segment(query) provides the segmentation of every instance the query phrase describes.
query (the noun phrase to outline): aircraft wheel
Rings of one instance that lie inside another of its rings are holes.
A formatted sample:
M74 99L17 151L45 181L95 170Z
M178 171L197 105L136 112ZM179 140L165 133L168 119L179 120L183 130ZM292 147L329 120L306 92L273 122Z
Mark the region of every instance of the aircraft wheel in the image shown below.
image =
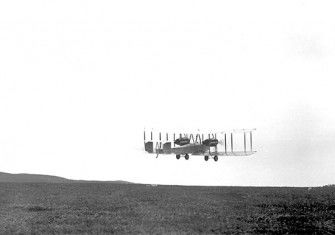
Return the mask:
M209 158L210 157L206 156L204 157L205 161L208 161Z
M186 161L187 160L189 159L189 155L187 153L185 156Z
M180 159L180 155L178 153L176 156L176 159Z
M218 161L218 156L214 156L214 160L217 161Z

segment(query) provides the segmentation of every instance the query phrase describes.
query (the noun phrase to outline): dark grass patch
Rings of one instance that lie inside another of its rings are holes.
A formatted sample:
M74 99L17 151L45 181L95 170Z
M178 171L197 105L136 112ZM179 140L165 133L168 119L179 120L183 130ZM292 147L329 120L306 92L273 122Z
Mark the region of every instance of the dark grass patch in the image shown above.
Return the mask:
M34 205L32 206L28 206L26 209L27 211L32 212L39 212L50 211L53 209L51 208L38 205Z

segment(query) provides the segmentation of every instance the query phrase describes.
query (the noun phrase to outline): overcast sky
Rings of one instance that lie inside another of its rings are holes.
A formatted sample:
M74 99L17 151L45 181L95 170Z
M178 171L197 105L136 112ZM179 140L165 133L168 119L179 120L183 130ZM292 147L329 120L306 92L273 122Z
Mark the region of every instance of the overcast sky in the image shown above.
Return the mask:
M141 183L204 185L236 185L311 186L335 183L335 109L334 105L335 51L335 18L333 1L87 1L35 0L29 1L1 1L0 6L0 172L50 174L76 179L115 180L121 179ZM159 130L177 130L257 128L254 138L254 148L259 152L251 157L220 158L218 162L211 161L205 162L200 156L177 160L171 155L157 158L143 152L143 128L152 128Z

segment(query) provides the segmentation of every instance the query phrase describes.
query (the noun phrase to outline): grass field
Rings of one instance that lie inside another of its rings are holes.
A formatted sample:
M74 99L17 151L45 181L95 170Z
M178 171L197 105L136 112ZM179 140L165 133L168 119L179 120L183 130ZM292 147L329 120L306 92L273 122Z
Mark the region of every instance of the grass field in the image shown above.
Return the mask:
M21 233L25 234L84 233L199 233L272 233L281 234L286 233L293 234L302 233L335 234L335 188L330 187L316 188L309 190L305 188L213 187L151 186L132 184L84 183L57 183L53 184L41 183L36 184L30 183L0 183L0 234Z

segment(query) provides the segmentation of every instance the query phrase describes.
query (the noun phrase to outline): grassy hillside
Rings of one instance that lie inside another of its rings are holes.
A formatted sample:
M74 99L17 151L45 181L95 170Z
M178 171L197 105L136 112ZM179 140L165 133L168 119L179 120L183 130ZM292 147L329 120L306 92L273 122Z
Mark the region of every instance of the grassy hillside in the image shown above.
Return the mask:
M153 186L130 184L89 183L45 184L47 183L28 184L0 183L0 234L31 233L37 234L64 233L106 233L186 233L190 234L205 233L272 233L281 234L285 233L294 234L298 233L335 234L335 189L331 187L309 189L305 188L268 188L246 187L211 187Z
M126 184L130 184L131 182L124 181L120 180L114 181L97 181L77 180L71 180L64 178L56 176L47 175L31 174L13 174L0 172L0 183L75 183L73 182L80 183L105 183Z
M71 181L65 178L54 176L47 175L29 174L13 174L0 172L0 182L4 182L21 183L62 183L71 182Z

